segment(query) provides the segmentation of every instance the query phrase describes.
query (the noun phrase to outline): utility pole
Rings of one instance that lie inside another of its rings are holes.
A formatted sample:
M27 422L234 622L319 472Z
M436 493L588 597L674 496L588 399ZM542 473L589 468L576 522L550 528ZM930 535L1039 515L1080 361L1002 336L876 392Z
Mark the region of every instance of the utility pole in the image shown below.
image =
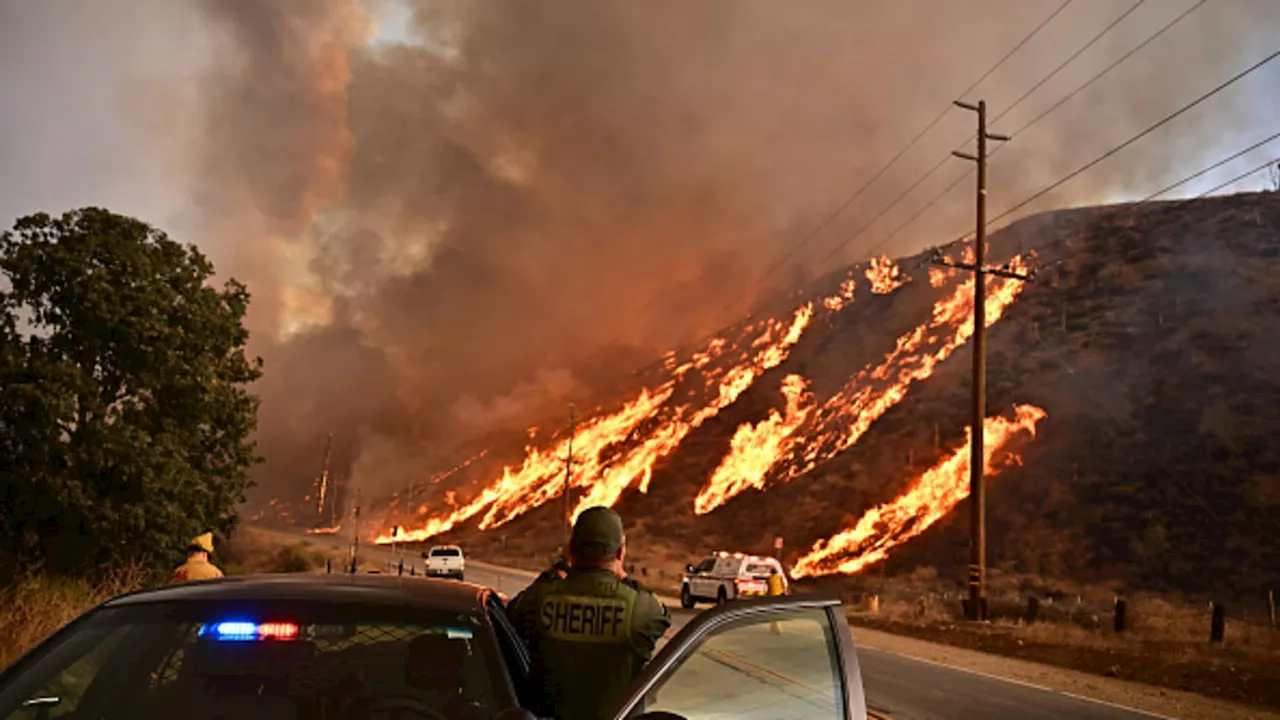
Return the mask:
M317 525L323 524L325 500L329 490L328 486L331 449L333 435L331 431L327 437L325 454L319 484L317 512Z
M985 620L987 616L985 592L986 554L985 542L984 425L986 412L985 331L986 278L988 274L1025 280L1030 277L1005 268L988 268L985 264L986 236L987 158L987 140L1008 141L1010 137L987 132L985 99L975 105L961 101L954 101L957 107L975 112L978 120L977 139L977 155L956 151L952 155L977 163L977 173L975 251L973 264L948 262L935 250L933 263L968 270L974 273L974 312L970 457L970 528L969 597L964 607L968 620Z
M570 431L568 441L563 495L563 516L565 545L567 549L570 538L572 526L571 518L570 491L571 485L572 465L574 460L573 451L573 442L576 429L576 408L575 404L570 404Z
M352 573L356 572L358 565L358 561L360 530L360 514L361 510L360 501L360 489L357 487L356 496L356 500L354 508L354 518L353 539L351 563Z

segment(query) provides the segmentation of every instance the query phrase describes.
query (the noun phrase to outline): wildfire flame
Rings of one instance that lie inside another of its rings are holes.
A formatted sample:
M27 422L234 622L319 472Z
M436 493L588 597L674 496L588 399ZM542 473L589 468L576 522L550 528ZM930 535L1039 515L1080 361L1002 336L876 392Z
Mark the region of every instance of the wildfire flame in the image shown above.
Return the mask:
M954 270L947 270L937 267L931 267L929 270L929 276L930 286L934 288L940 288L945 284L951 274L955 272Z
M305 531L309 534L337 534L341 529L341 524L329 527L311 528Z
M898 265L886 255L879 258L872 258L865 275L871 284L871 293L876 294L888 294L901 287L910 281L910 276L902 274Z
M855 296L856 282L851 276L842 282L837 293L824 299L823 302L824 307L833 312L837 312L853 301Z
M772 408L768 417L757 425L747 423L740 426L730 442L730 450L695 500L695 513L703 514L720 505L728 498L740 493L748 487L763 489L764 475L757 469L769 467L774 459L779 456L782 446L807 418L813 408L806 387L807 381L799 375L789 375L783 381L781 390L786 402L784 414Z
M712 398L698 410L687 404L669 410L667 404L677 385L691 370L702 370L733 348L724 338L717 338L687 362L671 369L672 378L655 390L646 389L616 412L595 417L579 425L572 439L574 454L569 482L572 487L588 489L572 514L594 505L613 505L627 488L636 485L641 492L647 492L655 465L677 447L690 432L734 402L763 372L783 363L810 323L815 308L809 302L795 311L789 321L767 320L744 357L727 367L707 370L705 384ZM530 447L521 466L504 468L502 477L481 490L471 501L444 514L427 518L425 526L402 535L410 541L420 541L444 532L483 513L478 528L485 530L497 527L559 496L565 488L565 463L569 456L570 439L567 435L548 447ZM390 533L383 533L375 542L390 543Z
M806 473L817 465L856 444L872 424L903 399L913 384L932 375L936 368L973 335L974 281L970 278L949 295L934 304L930 321L899 337L895 349L876 366L867 366L805 420L800 428L790 428L768 441L776 449L773 454L753 453L733 454L740 449L735 446L712 478L704 485L695 501L695 513L706 514L748 488L764 489L768 475L781 463L789 463L778 473L784 482ZM987 293L985 309L987 327L997 322L1021 292L1024 281L1010 278L995 284ZM1022 270L1026 268L1020 257L1011 262L1011 268Z
M920 534L948 513L969 494L969 438L973 428L966 428L966 440L935 466L916 478L904 492L894 500L867 511L855 525L826 540L817 541L811 551L799 560L792 572L795 578L838 573L854 574L885 558L891 549ZM1000 470L991 461L1020 431L1035 436L1036 424L1048 415L1043 409L1029 405L1015 406L1015 418L993 417L984 420L984 455L985 473L992 475ZM1010 454L1009 459L1016 462L1018 456Z

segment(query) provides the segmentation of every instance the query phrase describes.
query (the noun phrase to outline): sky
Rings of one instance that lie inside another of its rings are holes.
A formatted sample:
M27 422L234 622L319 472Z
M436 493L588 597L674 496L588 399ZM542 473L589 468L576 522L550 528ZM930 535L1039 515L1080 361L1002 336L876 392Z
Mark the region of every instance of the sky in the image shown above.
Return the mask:
M456 442L497 429L517 428L587 397L670 348L731 322L768 297L872 253L906 254L953 239L972 225L972 180L964 180L913 221L928 201L971 169L950 159L895 206L890 202L973 133L973 116L954 108L816 237L808 237L960 93L1062 4L1062 0L899 0L770 2L766 0L530 3L447 0L0 0L0 221L93 204L141 218L206 251L220 271L250 285L253 350L266 360L260 434L263 483L305 483L331 429L340 467L375 467L388 478L448 460ZM989 214L994 216L1081 166L1278 48L1280 5L1272 0L1210 0L1164 35L992 155ZM1279 60L1012 216L1059 207L1140 198L1272 133L1280 113ZM997 132L1014 132L1197 1L1074 0L966 99L987 99ZM1194 196L1280 153L1278 140L1170 193ZM1014 102L1132 6L1114 29L1020 102ZM1268 178L1261 172L1227 190L1261 188ZM785 251L788 262L761 280Z

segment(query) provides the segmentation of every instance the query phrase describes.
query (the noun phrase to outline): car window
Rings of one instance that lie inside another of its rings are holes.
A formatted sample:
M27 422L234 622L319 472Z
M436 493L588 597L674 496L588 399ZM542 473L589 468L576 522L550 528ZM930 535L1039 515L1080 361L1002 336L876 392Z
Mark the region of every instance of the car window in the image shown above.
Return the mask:
M714 567L716 562L716 558L708 558L701 562L694 570L695 573L701 573L710 572Z
M771 565L758 563L748 564L746 572L751 575L770 575L773 569Z
M430 551L430 555L433 557L460 557L462 554L460 550L455 548L435 548Z
M716 718L791 718L797 720L826 720L844 717L844 690L837 642L825 609L801 609L763 617L750 617L728 623L709 634L645 696L645 711L665 711L693 720Z
M509 705L502 667L484 621L471 615L416 608L410 610L321 606L295 602L286 604L257 604L250 608L228 608L189 603L177 607L141 606L100 612L11 675L0 692L0 719L14 720L38 717L33 703L49 703L50 717L74 711L75 717L162 718L185 716L192 707L229 717L243 714L249 705L274 717L359 717L414 706L451 718L489 718Z

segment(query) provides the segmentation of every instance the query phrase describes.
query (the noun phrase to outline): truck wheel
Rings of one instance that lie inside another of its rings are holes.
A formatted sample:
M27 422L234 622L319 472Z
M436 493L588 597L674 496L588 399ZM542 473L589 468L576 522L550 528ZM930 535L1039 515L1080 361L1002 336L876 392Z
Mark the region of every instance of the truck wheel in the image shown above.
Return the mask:
M717 597L717 602L719 605L723 605L727 603L728 598L727 593L723 585L721 585L718 590Z
M696 604L695 599L691 596L689 586L687 584L682 585L680 601L681 599L681 606L685 609L692 609Z

